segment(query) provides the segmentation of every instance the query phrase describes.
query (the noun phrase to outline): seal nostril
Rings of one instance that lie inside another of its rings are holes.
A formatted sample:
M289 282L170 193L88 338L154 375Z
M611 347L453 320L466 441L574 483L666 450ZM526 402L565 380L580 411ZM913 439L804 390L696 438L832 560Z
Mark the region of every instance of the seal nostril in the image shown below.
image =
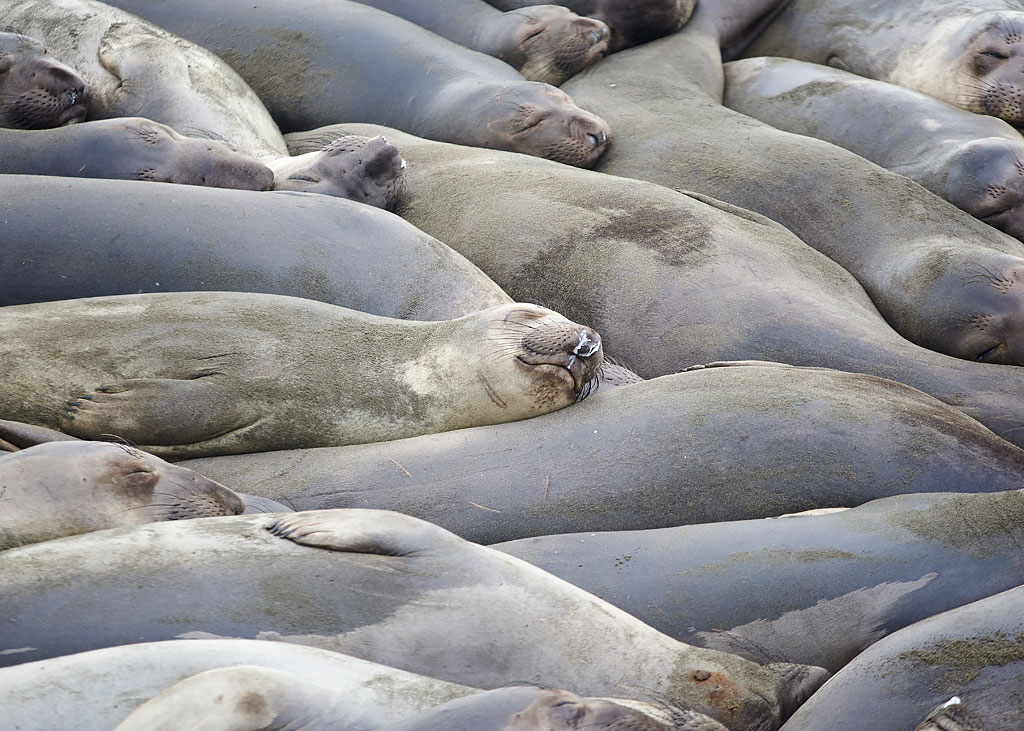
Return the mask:
M600 41L602 37L597 31L591 29L590 34L591 38L592 38L594 43L596 43Z
M597 147L599 145L599 141L597 136L591 133L587 133L587 138L590 143L593 147Z

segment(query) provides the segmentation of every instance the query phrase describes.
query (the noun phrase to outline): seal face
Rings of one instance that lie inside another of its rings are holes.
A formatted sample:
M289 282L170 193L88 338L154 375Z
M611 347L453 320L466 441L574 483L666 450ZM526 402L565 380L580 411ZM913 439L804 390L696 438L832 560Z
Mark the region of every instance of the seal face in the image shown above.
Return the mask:
M966 79L963 83L962 104L969 111L994 116L1015 124L1024 123L1024 25L1024 13L1000 13L991 15L966 45L962 59Z
M519 18L512 40L513 54L495 54L516 66L526 79L557 85L600 60L608 50L610 35L609 27L602 21L578 15L564 7L555 5L536 5L508 12L504 15ZM514 57L522 57L522 63L515 63Z
M34 39L16 33L0 33L0 126L19 129L40 129L56 127L81 121L86 117L88 89L83 78L73 69L48 56L43 45Z
M1024 146L1018 141L999 138L985 138L965 143L951 162L946 181L946 199L983 221L1019 239L1024 241Z
M396 208L405 184L405 162L394 145L388 143L385 136L368 137L357 135L347 135L334 140L320 151L273 161L269 165L275 174L274 189L325 194L345 198L392 211Z

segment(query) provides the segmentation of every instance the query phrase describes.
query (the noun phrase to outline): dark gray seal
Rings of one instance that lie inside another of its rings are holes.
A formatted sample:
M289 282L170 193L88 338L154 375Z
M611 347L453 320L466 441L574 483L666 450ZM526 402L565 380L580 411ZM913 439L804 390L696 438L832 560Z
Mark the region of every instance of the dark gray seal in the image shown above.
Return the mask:
M1021 678L1024 673L1024 587L1017 587L993 596L925 619L885 638L860 654L784 725L785 731L810 731L824 728L847 731L869 728L881 731L904 731L928 716L932 718L917 727L923 731L1009 731L1019 728L1024 714L1024 699L1021 695Z
M0 665L34 660L136 641L237 637L292 642L348 653L364 659L487 689L518 681L543 683L591 696L651 695L709 715L732 729L775 729L828 675L819 668L788 664L759 665L731 654L690 647L665 636L620 610L520 560L462 540L430 523L387 511L339 510L272 516L241 516L155 524L69 538L0 553L0 610L9 620L0 625ZM116 621L111 621L110 596L118 596ZM54 633L54 626L75 628L71 632Z
M283 131L299 131L344 121L376 122L419 135L469 145L510 150L543 157L578 166L591 167L607 148L610 128L600 118L576 106L566 93L549 85L527 81L506 63L444 40L417 25L365 5L344 0L293 0L286 6L273 4L254 7L246 0L201 0L167 3L148 0L116 0L117 5L207 48L228 61L259 95Z
M824 506L853 505L906 491L1001 491L1019 487L1024 469L1024 453L949 407L907 387L870 376L765 364L701 369L597 393L574 407L523 422L337 449L300 450L194 460L180 463L243 491L267 496L300 509L335 507L381 507L417 515L475 541L488 543L528 536L585 531L638 529L769 516Z
M87 112L86 101L88 88L83 78L72 68L50 57L41 43L24 35L0 32L0 127L22 129L40 129L56 127L85 120Z
M883 0L866 5L858 0L794 0L750 47L750 55L784 56L832 66L925 93L972 112L990 115L1015 123L1024 122L1024 12L1016 0Z
M221 141L184 137L168 126L142 118L118 118L93 121L55 129L29 131L0 129L0 174L48 175L162 182L260 191L269 190L273 184L273 174L267 166Z
M840 146L890 170L906 176L974 216L1018 239L1024 239L1024 137L1007 123L990 116L974 114L918 92L821 65L788 59L759 57L727 63L724 105L785 131L815 137ZM1015 360L1024 362L1024 353L1015 353Z
M819 665L835 673L874 642L917 621L1024 584L1024 558L1018 546L1024 537L1024 492L1015 490L989 494L912 494L889 497L831 514L694 525L668 529L541 536L492 546L531 563L593 593L683 642L732 652L762 661L768 658Z
M534 416L573 404L598 372L603 356L599 335L550 310L529 304L500 305L450 321L418 322L385 318L309 300L264 294L191 292L116 296L4 307L0 312L0 367L8 375L6 387L0 386L0 411L15 420L53 427L90 440L113 434L161 456L182 457L378 441Z
M187 186L159 186L123 181L0 175L0 220L4 220L4 243L0 250L0 305L144 292L215 290L277 294L313 299L387 317L421 320L448 320L513 300L463 257L391 213L324 196L283 193L268 194ZM111 214L111 201L119 201L116 217Z

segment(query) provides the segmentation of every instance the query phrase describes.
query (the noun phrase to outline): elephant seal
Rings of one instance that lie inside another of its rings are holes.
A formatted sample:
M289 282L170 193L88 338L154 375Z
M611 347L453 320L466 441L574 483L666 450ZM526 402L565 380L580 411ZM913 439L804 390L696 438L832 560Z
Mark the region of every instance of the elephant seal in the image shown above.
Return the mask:
M607 52L610 33L608 26L600 20L581 16L560 5L530 5L503 13L490 6L483 0L446 0L426 4L416 0L358 0L363 3L410 21L458 44L495 57L509 64L529 80L544 82L557 86L573 75L597 62Z
M286 451L186 461L181 463L237 489L279 500L301 510L332 507L372 507L393 509L432 521L468 539L483 543L557 533L638 529L760 517L825 506L854 505L902 492L997 491L1019 488L1024 470L1024 453L951 408L901 384L865 375L764 364L700 369L597 393L574 407L523 422L344 448Z
M611 33L609 52L616 52L674 32L688 20L697 0L565 0L561 4L580 14L604 21L609 26ZM505 11L511 11L528 7L532 0L486 0L493 6Z
M51 58L41 43L24 35L0 32L0 127L20 129L40 129L56 127L85 120L87 112L86 103L88 88L84 80L74 69Z
M642 179L713 196L772 218L851 272L864 287L883 316L902 336L924 347L961 358L1018 365L1024 333L1024 288L1017 283L1024 274L1024 245L941 200L917 184L828 143L780 131L721 106L723 72L720 58L722 44L743 30L745 21L779 0L699 5L688 25L674 35L610 57L568 81L564 88L582 103L633 134L618 143L597 168L603 172ZM1009 341L983 337L992 344L978 351L978 333L1000 319L1012 324L1002 329ZM644 84L631 83L643 69Z
M285 136L293 155L321 147L340 134L388 134L410 162L406 190L398 212L410 222L459 251L518 300L539 302L600 331L607 351L647 378L678 372L692 365L723 360L758 359L868 373L908 384L957 407L1013 443L1024 446L1024 385L1016 368L953 358L913 345L892 330L851 274L779 225L746 210L697 194L683 194L648 182L576 169L525 156L433 142L374 125L344 125ZM984 342L986 350L1001 344L995 336Z
M1015 124L1024 122L1024 14L1018 1L1004 0L883 0L867 6L857 0L794 0L748 49L753 56L782 56L833 66L862 76L888 82L929 95L972 112L994 116Z
M646 693L711 716L731 729L773 729L826 678L824 669L790 664L760 665L727 653L689 647L654 630L624 612L518 559L465 541L427 522L388 511L336 510L269 516L242 516L153 524L69 538L0 552L0 610L8 619L0 629L0 664L29 661L133 641L240 637L300 643L340 652L446 680L489 689L517 681L540 683L594 696ZM112 591L122 598L113 623L108 603ZM52 627L69 625L74 611L74 633L54 633Z
M513 300L462 256L395 215L347 201L306 194L252 192L185 186L155 186L136 182L0 175L0 220L4 220L4 243L0 250L0 305L144 292L213 290L278 294L313 299L387 317L421 320L448 320ZM108 213L112 200L120 201L116 218Z
M781 58L751 58L725 64L725 106L786 131L825 140L911 179L979 219L1021 240L1024 236L1024 137L1007 123L992 117L970 113L918 92L821 65Z
M917 622L877 642L854 659L784 725L785 731L807 731L824 728L848 731L867 728L889 731L908 729L928 716L919 728L945 731L1008 730L1019 728L1024 712L1020 681L1024 668L1024 588L1018 587Z
M834 514L695 525L656 530L550 535L493 545L595 594L682 642L732 652L761 661L768 658L818 665L835 673L874 642L917 621L1024 584L1024 559L1018 546L1024 534L1024 490L984 494L941 493L894 495Z
M274 175L267 166L220 141L185 137L165 125L142 118L117 118L87 122L57 129L25 131L0 129L0 174L50 175L162 182L261 191L271 189Z
M294 674L258 666L241 666L210 670L182 681L139 707L117 727L115 731L170 731L191 725L229 726L236 731L250 731L282 726L299 731L353 729L349 704L338 688L304 681ZM639 704L644 710L617 703L614 699L582 698L571 692L528 685L521 685L468 694L403 720L377 727L378 731L437 731L441 729L472 729L476 731L514 731L518 729L542 729L558 731L586 728L596 731L627 728L636 731L669 731L683 728L698 731L728 731L722 725L703 714L688 710Z
M0 550L86 532L128 525L138 525L155 521L241 514L245 508L243 500L231 490L188 469L176 466L126 445L97 442L57 441L0 456Z
M377 441L530 417L573 404L600 368L603 356L599 335L549 310L528 304L501 305L450 321L414 322L390 319L308 300L271 295L214 292L125 295L7 307L0 311L0 362L11 386L0 390L0 411L13 419L55 428L86 439L113 434L161 456L184 457Z
M247 0L202 0L167 3L148 0L116 0L115 4L207 48L228 61L255 90L284 131L302 131L341 121L377 122L416 134L458 143L525 153L580 167L591 167L609 145L609 129L602 119L576 106L566 93L547 84L528 82L506 63L449 42L412 23L367 6L345 0L294 0L286 6L262 5L255 9Z
M224 640L179 640L123 645L0 668L0 706L4 707L5 724L14 729L78 729L82 731L110 731L139 707L172 686L207 671L216 671L221 678L232 678L232 670L251 675L260 669L285 674L293 684L304 685L315 690L328 686L323 695L343 698L343 703L334 710L339 727L356 731L373 731L386 724L399 721L463 695L475 693L477 689L408 672L346 655L299 644L243 639Z

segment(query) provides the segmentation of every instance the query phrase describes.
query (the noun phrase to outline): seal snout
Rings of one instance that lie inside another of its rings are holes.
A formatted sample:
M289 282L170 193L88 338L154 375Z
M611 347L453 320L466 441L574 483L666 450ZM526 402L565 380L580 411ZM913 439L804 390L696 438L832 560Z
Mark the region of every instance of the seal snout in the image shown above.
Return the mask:
M542 321L523 338L523 347L526 352L518 358L528 365L551 365L564 368L572 378L574 393L580 394L588 383L598 376L603 360L603 349L600 336L592 330L567 321L555 322L549 321Z

